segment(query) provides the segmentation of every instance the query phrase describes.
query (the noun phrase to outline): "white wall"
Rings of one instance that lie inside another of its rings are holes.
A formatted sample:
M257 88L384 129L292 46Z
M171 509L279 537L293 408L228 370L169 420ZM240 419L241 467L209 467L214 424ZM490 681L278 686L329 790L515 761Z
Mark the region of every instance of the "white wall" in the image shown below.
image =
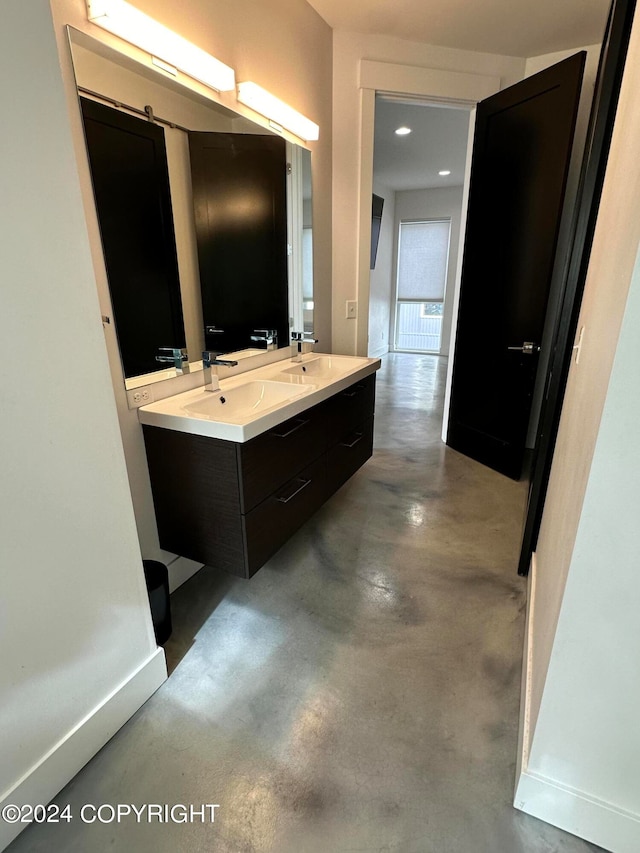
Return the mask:
M640 324L638 250L640 243L640 21L633 28L579 323L586 328L579 362L571 368L531 582L521 765L516 796L516 806L617 852L640 850L640 791L637 768L640 751L640 691L636 672L640 641L637 521L640 511L638 433L638 328Z
M525 68L525 59L472 52L421 44L395 38L336 31L334 35L333 62L333 191L334 207L333 230L333 348L336 353L367 352L369 288L370 284L368 255L373 158L374 99L376 90L463 100L470 104L522 78ZM345 302L349 299L358 299L358 322L345 319ZM361 80L363 62L368 63L366 80ZM371 75L371 63L376 63L375 74Z
M267 88L320 125L320 141L309 145L312 152L314 249L314 330L319 341L318 349L330 350L331 336L331 160L332 116L330 99L332 68L331 29L304 0L271 0L267 8L247 0L218 6L213 13L207 0L188 0L188 15L183 4L179 8L167 0L140 0L136 6L233 67L238 81L252 80ZM128 408L115 336L112 328L106 332L112 377L141 547L145 558L171 560L172 556L160 551L141 428L135 411ZM51 0L67 91L70 116L85 199L91 199L90 180L79 112L73 94L73 77L64 26L68 24L140 62L149 63L148 56L86 21L86 5L75 0ZM96 277L104 307L108 307L108 287L94 209L90 200L86 207ZM189 83L195 90L259 123L266 120L237 103L234 92L213 95L198 84ZM190 575L199 565L185 560L170 565L172 587ZM194 377L182 377L162 384L171 386L163 395L193 387Z
M0 33L0 100L11 115L0 135L2 202L0 206L2 309L0 316L0 339L11 360L2 372L2 508L0 514L1 636L0 702L0 803L46 803L153 692L166 676L163 653L155 645L101 322L63 85L48 0L4 0ZM23 827L0 822L0 848Z
M455 288L455 284L458 272L457 265L461 223L463 186L418 190L401 191L396 193L395 250L396 254L400 221L406 220L450 218L451 224L448 264L440 354L448 356L449 352Z
M369 336L368 353L369 357L378 357L389 351L390 339L391 310L395 289L395 192L374 179L373 192L384 199L383 213L375 269L370 271Z

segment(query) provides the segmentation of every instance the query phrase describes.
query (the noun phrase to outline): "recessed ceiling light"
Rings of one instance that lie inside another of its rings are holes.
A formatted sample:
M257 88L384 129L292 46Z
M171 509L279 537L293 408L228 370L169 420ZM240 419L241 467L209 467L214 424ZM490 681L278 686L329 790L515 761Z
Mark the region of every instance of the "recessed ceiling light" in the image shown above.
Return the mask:
M449 170L442 170L437 173L441 176L447 176L451 174L451 171Z
M407 135L411 133L411 128L409 128L405 126L401 126L395 130L395 134L401 136Z

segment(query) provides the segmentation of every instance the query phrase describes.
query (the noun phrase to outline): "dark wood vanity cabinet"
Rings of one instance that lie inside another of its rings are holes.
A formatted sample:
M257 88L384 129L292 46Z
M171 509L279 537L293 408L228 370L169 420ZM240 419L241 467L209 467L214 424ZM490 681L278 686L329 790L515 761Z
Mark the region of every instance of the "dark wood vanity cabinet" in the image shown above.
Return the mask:
M251 577L288 539L372 454L375 377L373 373L326 400L245 443L237 443L145 425L143 429L161 547L167 550L243 577Z

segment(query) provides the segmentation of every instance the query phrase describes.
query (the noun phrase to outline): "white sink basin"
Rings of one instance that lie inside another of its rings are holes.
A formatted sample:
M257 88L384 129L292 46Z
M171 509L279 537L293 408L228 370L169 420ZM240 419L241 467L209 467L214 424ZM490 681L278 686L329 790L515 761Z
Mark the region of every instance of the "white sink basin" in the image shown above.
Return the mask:
M283 374L289 374L298 377L303 381L312 382L316 379L336 379L353 370L359 360L363 365L369 360L352 357L321 355L294 365L282 371Z
M258 416L283 403L299 397L303 392L294 386L276 381L260 380L262 381L251 381L223 391L215 392L202 391L198 398L185 404L183 408L186 415L229 423L239 423Z
M145 425L242 443L251 439L316 405L360 379L376 371L380 365L380 359L308 353L299 364L288 360L277 361L232 377L221 380L221 392L207 392L201 387L165 397L138 409L138 419Z

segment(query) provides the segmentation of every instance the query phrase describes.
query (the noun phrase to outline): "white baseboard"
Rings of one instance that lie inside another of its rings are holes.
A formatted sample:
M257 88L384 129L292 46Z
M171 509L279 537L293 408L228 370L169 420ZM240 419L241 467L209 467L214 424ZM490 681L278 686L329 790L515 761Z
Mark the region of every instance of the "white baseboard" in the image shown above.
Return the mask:
M15 784L3 797L0 803L0 811L6 804L27 805L47 804L82 768L134 714L160 686L168 678L163 648L158 648L147 660L58 742L32 767ZM28 824L8 824L0 820L0 851L4 849Z
M524 812L566 831L616 853L636 853L640 848L640 816L625 810L528 769L532 733L531 728L531 685L533 654L533 621L536 593L536 553L532 557L530 572L522 682L520 722L514 807Z
M636 853L640 848L640 816L621 809L608 803L525 769L519 777L514 803L515 807L533 816L615 853Z
M368 357L373 358L379 358L389 352L389 345L382 345L374 350L370 351Z

